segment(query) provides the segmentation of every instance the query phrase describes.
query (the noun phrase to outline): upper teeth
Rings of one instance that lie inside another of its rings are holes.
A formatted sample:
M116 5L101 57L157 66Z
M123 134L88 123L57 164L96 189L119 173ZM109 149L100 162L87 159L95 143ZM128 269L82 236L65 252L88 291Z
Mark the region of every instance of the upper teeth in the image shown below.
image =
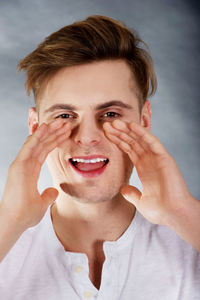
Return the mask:
M108 160L106 158L102 158L88 159L80 159L72 158L73 163L74 162L89 163L94 163L104 161Z

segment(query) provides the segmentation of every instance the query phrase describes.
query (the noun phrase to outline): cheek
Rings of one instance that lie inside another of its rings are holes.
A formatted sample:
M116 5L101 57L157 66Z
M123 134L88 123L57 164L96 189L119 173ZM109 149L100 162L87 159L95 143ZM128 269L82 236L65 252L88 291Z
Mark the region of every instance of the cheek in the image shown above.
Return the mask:
M58 165L60 162L60 150L61 149L57 148L50 152L49 155L47 157L46 162L49 168L55 172L55 168L58 169Z
M49 153L49 154L46 160L48 166L52 173L57 175L62 173L65 172L66 165L66 161L68 161L69 156L72 156L68 154L71 153L71 148L69 144L64 143L62 146L58 147Z
M55 160L56 154L55 150L53 150L47 157L46 162L50 170L52 170L54 168L56 159Z
M113 157L112 161L115 168L116 169L120 169L125 171L125 173L127 172L129 173L133 168L133 164L128 155L120 149L115 145L114 144L115 151L113 153Z

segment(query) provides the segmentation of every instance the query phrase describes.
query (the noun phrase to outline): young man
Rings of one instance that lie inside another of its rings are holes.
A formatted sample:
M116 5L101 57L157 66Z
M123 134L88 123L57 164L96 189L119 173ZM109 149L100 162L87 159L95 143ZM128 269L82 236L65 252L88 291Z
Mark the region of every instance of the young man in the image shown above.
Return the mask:
M200 202L191 195L174 160L157 138L150 133L151 123L151 110L148 98L156 90L156 80L150 55L141 46L142 41L124 25L110 18L101 16L90 16L85 20L65 27L51 35L30 54L19 63L19 69L24 69L27 74L26 91L33 90L35 99L36 107L30 109L29 116L30 134L16 158L9 168L8 177L0 208L0 254L1 259L0 274L0 291L2 299L73 299L146 299L197 299L200 295ZM54 182L54 187L48 188L40 195L37 189L37 184L41 168L46 159ZM143 187L141 192L129 184L129 179L135 165Z

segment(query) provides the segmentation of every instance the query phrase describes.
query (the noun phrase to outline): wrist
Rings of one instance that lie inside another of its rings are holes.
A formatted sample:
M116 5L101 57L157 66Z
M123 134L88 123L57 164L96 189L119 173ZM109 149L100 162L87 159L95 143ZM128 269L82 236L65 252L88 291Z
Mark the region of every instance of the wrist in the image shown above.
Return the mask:
M178 233L179 233L185 229L183 228L191 228L195 229L195 224L198 228L199 227L200 213L200 201L194 197L190 194L181 201L180 201L179 205L175 205L172 212L166 217L166 225Z
M23 225L23 221L18 218L17 215L13 215L10 213L9 212L7 208L3 205L2 200L0 203L0 219L2 225L3 223L4 227L6 227L10 229L10 231L13 230L13 232L21 234L22 233L28 228L24 223Z

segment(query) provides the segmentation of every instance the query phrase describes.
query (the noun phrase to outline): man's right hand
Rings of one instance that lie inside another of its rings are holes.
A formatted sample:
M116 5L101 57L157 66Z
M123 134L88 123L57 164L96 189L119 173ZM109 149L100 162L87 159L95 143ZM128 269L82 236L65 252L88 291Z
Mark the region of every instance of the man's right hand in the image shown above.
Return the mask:
M40 222L50 204L54 202L59 192L54 188L46 188L41 195L39 192L37 186L41 168L48 154L57 147L61 146L62 144L66 142L71 133L71 123L62 119L58 119L50 124L43 123L42 125L35 129L34 133L28 137L16 158L9 167L8 176L4 192L3 197L0 203L0 209L1 215L4 215L5 219L12 222L25 230L30 227L34 226Z

